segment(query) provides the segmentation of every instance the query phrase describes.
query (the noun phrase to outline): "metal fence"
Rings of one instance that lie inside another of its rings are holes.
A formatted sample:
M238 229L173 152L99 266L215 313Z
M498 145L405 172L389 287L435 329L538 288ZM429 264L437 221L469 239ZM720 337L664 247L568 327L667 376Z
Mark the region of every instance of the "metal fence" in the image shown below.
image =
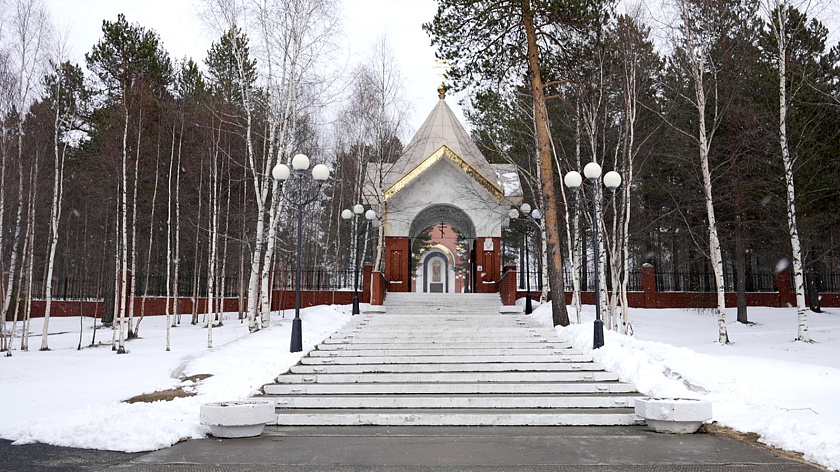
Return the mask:
M641 278L641 271L631 271L628 275L628 291L642 291ZM580 282L582 291L594 291L594 271L590 271L585 274L581 274ZM532 291L536 291L541 290L542 284L540 274L529 273L530 287ZM570 292L574 290L574 286L571 271L564 269L564 286L565 290ZM518 273L517 276L518 291L525 291L527 285L523 274ZM607 290L611 290L612 286L612 281L611 276L605 277L602 276L602 281L607 284Z
M340 290L347 290L352 291L354 286L355 272L353 269L336 270L301 270L301 290L327 291ZM274 271L273 290L295 290L295 279L296 273L294 269ZM363 279L363 272L360 268L358 275L358 289L362 291Z

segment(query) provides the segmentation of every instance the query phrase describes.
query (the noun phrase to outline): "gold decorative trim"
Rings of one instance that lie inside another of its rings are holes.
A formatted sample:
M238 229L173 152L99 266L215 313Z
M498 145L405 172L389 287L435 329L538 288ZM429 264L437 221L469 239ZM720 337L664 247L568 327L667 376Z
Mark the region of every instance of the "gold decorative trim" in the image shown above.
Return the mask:
M444 145L394 184L384 192L384 199L387 200L403 189L443 157L447 158L454 163L496 197L501 202L504 198L504 193L491 183L482 175L445 145Z

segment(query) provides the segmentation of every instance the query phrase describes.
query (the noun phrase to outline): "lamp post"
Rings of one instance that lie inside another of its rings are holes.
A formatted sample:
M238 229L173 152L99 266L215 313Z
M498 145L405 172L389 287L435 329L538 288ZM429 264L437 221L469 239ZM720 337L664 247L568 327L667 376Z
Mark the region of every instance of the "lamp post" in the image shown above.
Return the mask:
M592 240L592 246L594 257L594 272L595 278L594 285L596 318L594 324L593 349L601 348L604 344L603 321L601 315L599 256L598 235L599 231L598 214L601 210L598 199L597 183L602 171L601 166L593 161L584 166L584 175L590 181L592 190L592 199L590 203L578 199L578 190L582 184L583 180L580 174L576 171L570 171L564 175L564 184L572 190L577 203L585 209L588 204L593 223ZM611 192L610 200L606 201L608 205L615 197L615 191L621 183L621 175L614 171L606 172L602 182Z
M360 264L359 239L367 228L359 226L359 217L364 213L366 219L368 224L374 220L377 216L375 211L370 209L365 212L363 205L357 204L353 206L352 210L348 209L343 210L341 214L342 219L349 222L352 218L353 224L352 233L354 237L355 262L354 273L354 294L352 306L352 315L356 315L360 313L359 307L358 288L358 283Z
M310 182L307 188L304 188L304 177L310 164L309 158L303 154L296 154L292 160L292 171L284 164L277 164L272 171L273 178L282 184L288 180L294 171L293 179L297 182L296 188L291 190L291 195L282 195L287 202L296 207L297 213L297 242L295 288L295 316L293 320L290 347L290 352L302 352L302 322L300 316L301 294L301 254L303 207L317 199L323 184L329 177L329 169L323 164L315 165L312 170L312 179L317 183L317 187L313 187Z
M530 275L529 252L528 239L535 231L539 226L539 221L542 215L538 207L532 210L530 204L524 202L519 209L513 208L508 212L512 223L520 217L520 212L525 219L526 223L533 223L534 227L526 224L521 226L511 224L511 228L522 234L525 242L525 269L526 289L527 295L525 303L525 314L532 314L532 297L530 283Z

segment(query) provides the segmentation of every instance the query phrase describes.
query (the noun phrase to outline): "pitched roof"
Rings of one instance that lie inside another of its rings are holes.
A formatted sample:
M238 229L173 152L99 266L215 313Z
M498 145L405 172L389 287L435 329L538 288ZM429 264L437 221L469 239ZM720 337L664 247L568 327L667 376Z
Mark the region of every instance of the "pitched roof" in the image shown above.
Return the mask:
M383 182L386 197L398 191L423 172L432 164L441 158L448 158L463 168L469 174L498 196L505 196L506 190L500 181L497 173L473 142L467 132L442 97L438 102L397 161L391 167Z

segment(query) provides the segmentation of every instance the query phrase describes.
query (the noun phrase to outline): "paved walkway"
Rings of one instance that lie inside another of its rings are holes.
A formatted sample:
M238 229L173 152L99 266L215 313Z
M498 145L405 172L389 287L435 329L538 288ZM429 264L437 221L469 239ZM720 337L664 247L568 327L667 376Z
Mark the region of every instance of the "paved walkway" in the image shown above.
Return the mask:
M248 439L188 441L169 448L134 457L121 464L99 469L111 472L286 471L302 472L345 471L522 471L629 472L654 471L700 472L733 471L768 472L812 472L820 469L774 456L761 450L729 440L701 434L683 436L652 433L641 426L612 426L608 427L293 427L269 428L261 437Z

